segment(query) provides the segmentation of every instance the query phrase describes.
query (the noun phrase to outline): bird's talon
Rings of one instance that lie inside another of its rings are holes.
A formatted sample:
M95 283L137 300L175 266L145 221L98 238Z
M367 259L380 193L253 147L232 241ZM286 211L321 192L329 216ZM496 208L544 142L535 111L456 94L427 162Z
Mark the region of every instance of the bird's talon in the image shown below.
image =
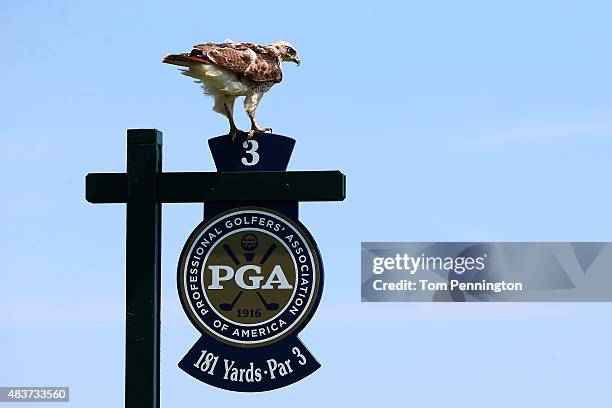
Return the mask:
M272 128L253 128L248 132L247 136L249 140L250 139L253 137L254 137L255 133L259 132L260 133L272 132Z

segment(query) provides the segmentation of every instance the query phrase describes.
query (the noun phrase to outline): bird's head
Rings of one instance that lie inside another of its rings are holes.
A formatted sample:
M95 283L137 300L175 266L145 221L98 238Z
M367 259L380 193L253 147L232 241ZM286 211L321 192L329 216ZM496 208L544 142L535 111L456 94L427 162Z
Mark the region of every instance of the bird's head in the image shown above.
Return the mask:
M285 41L279 41L269 45L274 48L279 52L280 56L283 61L292 61L299 65L301 61L295 49L289 42Z

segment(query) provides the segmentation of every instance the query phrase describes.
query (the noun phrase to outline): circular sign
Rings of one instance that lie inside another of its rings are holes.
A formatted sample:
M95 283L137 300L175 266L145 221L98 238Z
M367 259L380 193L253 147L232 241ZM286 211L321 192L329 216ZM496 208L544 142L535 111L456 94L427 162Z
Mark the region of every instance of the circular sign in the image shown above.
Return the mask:
M184 247L178 267L178 289L183 307L192 322L200 331L228 344L251 347L263 346L278 341L292 333L297 333L308 321L318 305L323 284L320 257L314 240L301 224L279 213L266 209L246 207L232 210L200 224L191 235Z

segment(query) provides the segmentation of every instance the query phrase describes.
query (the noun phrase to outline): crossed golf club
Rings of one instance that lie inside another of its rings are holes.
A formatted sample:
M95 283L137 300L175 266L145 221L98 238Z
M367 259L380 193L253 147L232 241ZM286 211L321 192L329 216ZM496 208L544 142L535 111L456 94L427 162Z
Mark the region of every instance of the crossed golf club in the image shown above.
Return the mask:
M280 305L277 303L272 302L268 303L258 290L256 293L262 304L267 311L275 311L279 309ZM231 303L223 303L219 304L219 308L224 311L231 311L235 306L242 295L244 291L242 289L235 297ZM232 249L228 244L224 244L223 248L228 255L236 265L240 265L240 261ZM273 243L262 257L259 263L263 265L277 248L277 245ZM248 258L248 255L254 255L251 253L244 253L245 258Z

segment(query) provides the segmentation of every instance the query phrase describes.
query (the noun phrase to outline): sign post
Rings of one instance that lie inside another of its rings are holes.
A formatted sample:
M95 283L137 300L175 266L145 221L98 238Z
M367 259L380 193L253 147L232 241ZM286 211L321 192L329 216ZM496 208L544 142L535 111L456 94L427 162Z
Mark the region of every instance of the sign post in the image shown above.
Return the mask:
M149 131L129 130L128 134L127 157L126 240L126 349L125 372L125 397L126 407L136 406L159 407L160 324L161 246L161 204L157 199L157 179L162 170L162 136L160 131Z
M160 281L161 273L161 205L165 203L205 203L204 219L188 240L179 264L178 280L183 308L203 336L178 365L186 372L211 385L236 391L262 391L277 388L299 380L318 368L318 363L299 341L297 334L314 314L323 287L321 258L313 239L298 219L298 201L340 201L345 199L345 177L340 171L286 171L295 140L278 135L258 134L252 139L232 142L230 136L221 136L208 141L218 172L162 172L162 133L154 129L128 129L127 173L91 173L86 176L86 200L92 203L126 203L126 337L125 408L159 408ZM182 276L188 283L190 278L188 256L198 257L200 252L208 254L195 274L204 277L196 286L180 286ZM207 303L198 303L197 296L204 297ZM212 360L223 360L214 368ZM237 331L229 333L232 323Z

